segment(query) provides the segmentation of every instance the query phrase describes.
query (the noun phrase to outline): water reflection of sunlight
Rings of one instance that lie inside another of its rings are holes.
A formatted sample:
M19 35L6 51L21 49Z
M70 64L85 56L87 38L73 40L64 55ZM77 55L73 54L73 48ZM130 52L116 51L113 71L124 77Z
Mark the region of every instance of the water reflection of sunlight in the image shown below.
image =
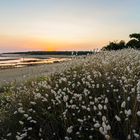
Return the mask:
M14 67L12 68L17 67L22 67L41 64L46 64L57 63L65 61L70 60L70 58L50 58L46 59L32 58L19 58L13 59L7 58L3 59L5 58L1 59L0 60L0 68L9 68Z

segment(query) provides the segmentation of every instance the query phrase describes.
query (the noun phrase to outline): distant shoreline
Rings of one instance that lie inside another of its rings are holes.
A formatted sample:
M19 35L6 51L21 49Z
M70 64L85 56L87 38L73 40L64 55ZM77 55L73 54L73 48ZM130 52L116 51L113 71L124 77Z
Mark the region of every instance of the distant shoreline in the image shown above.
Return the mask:
M32 51L18 52L12 52L2 53L2 55L5 54L3 55L10 54L25 55L83 55L92 54L96 51L94 50L90 51Z

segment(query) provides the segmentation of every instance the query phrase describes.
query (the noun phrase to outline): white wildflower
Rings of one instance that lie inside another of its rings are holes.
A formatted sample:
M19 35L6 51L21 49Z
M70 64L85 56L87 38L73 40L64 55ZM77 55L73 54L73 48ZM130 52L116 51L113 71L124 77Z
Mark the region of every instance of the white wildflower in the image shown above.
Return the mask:
M31 101L30 104L35 105L36 105L36 102Z
M140 94L137 94L137 101L140 102Z
M140 117L140 111L139 111L135 114L138 114L136 115Z
M24 114L24 117L27 118L28 116L28 114Z
M71 139L67 136L66 135L65 140L69 140Z
M85 122L81 119L77 119L78 122L82 123Z
M137 93L139 93L140 95L140 79L137 84Z
M100 133L104 135L105 134L104 131L103 127L100 127L99 130Z
M7 136L8 137L12 135L12 133L8 133Z
M29 127L28 130L31 131L32 129L32 127Z
M63 97L63 101L66 102L67 102L68 98L68 95L67 95Z
M94 102L90 101L90 105L94 105Z
M22 114L22 113L26 112L23 110L23 107L19 107L21 108L18 108L18 112Z
M93 109L96 110L97 110L97 108L94 104Z
M103 110L107 110L107 106L105 104L103 108L105 109Z
M109 135L105 135L105 139L108 140L110 140L110 136Z
M76 109L76 105L71 105L72 110L73 109Z
M126 102L124 100L121 105L122 108L125 108L126 104Z
M127 110L125 110L125 112L126 116L130 116L131 114L131 109Z
M96 84L96 88L99 88L100 85L98 84Z
M111 130L111 126L108 124L106 127L107 130Z
M95 129L96 128L99 128L100 126L100 124L98 122L94 124Z
M139 138L140 136L139 134L135 133L134 132L134 137L137 138Z
M128 140L131 140L131 136L130 133L127 137Z
M119 116L115 115L115 118L117 121L121 121L121 118Z
M88 106L87 111L90 111L90 108Z
M130 96L128 96L127 99L127 101L130 101Z
M25 123L23 121L19 121L19 124L23 125Z
M28 117L27 120L31 120L32 118L33 117Z
M92 134L91 136L90 134L89 139L91 139L92 140L93 138Z
M106 116L102 116L102 121L105 122L106 120Z
M41 98L41 94L40 93L36 93L35 97L37 98Z
M67 128L67 133L72 133L73 130L73 126L71 126Z
M17 135L16 138L18 140L22 140L23 138L22 137Z
M108 98L106 96L105 101L106 105L108 102Z
M16 111L12 114L17 114L19 112Z
M103 108L101 104L98 104L99 111L100 110L104 109Z

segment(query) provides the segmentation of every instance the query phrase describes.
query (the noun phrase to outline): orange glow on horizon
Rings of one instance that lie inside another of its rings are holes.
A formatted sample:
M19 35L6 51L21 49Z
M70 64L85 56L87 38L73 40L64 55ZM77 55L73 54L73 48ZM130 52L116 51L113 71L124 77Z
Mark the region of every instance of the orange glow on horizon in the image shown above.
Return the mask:
M42 51L66 51L70 50L74 51L83 50L87 50L88 47L88 50L92 50L96 48L101 48L101 46L103 46L108 42L104 41L99 41L93 42L89 41L83 41L83 39L80 43L80 41L76 42L71 42L55 40L50 40L38 38L16 37L4 36L0 36L0 46L5 45L10 46L15 46L19 48L21 48L21 50L25 50Z

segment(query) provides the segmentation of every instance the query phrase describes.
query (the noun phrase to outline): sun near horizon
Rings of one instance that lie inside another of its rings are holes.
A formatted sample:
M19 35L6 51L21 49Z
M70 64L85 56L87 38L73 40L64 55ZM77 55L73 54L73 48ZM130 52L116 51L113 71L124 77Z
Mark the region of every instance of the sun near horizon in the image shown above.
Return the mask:
M139 31L140 15L138 14L140 11L139 7L140 3L139 0L137 0L134 2L130 0L126 1L120 1L122 0L114 1L108 0L104 1L100 0L73 0L69 1L61 0L56 0L52 1L48 0L44 1L45 0L26 0L22 1L16 0L8 1L10 0L0 1L0 52L23 51L38 50L49 51L88 50L92 50L96 48L101 48L106 45L110 41L119 40L123 40L127 41L129 33L137 32Z

